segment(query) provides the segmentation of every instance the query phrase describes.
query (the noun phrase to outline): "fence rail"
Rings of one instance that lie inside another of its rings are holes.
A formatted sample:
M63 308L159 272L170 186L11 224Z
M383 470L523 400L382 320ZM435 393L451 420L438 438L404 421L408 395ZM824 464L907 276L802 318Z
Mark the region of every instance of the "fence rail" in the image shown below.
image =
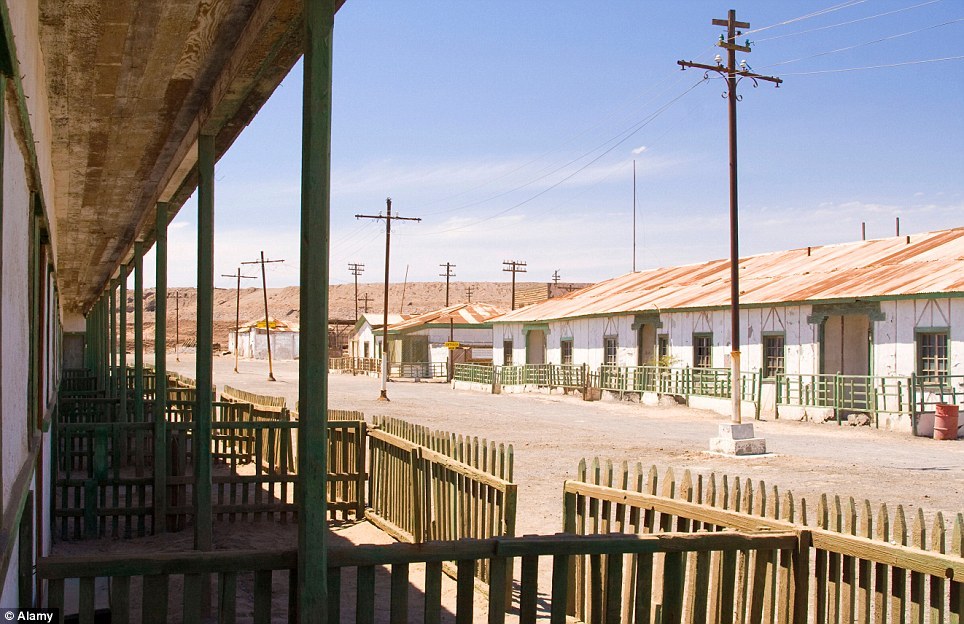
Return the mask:
M390 376L395 378L414 379L422 379L447 378L447 362L417 362L415 363L392 363L391 366Z
M329 550L329 621L374 622L377 609L386 598L389 621L441 622L443 615L457 622L487 621L494 624L505 622L510 600L504 589L511 558L521 558L521 581L518 587L518 622L528 624L547 617L551 623L564 624L573 589L569 583L572 557L586 557L606 561L606 575L593 575L589 588L598 596L610 595L627 578L644 584L649 577L645 563L656 557L693 556L704 558L741 552L759 553L762 558L794 550L799 542L795 533L754 534L730 532L717 534L642 536L618 535L581 536L563 534L514 538L475 539L417 544L331 546ZM94 621L98 578L108 579L113 621L200 621L209 609L214 622L232 622L251 614L254 622L298 621L297 550L214 552L198 556L196 552L166 553L137 558L121 555L90 557L44 557L37 562L37 576L49 580L48 607L59 608L63 614L79 613L79 621ZM473 577L473 570L483 562L492 570L484 603ZM600 603L600 622L619 622L623 606L608 601ZM413 571L424 564L422 600L409 601L409 585L415 582ZM346 578L355 579L354 609L345 608L340 587ZM445 581L442 572L445 563L454 563L455 581ZM542 560L551 568L551 578L541 579L538 573ZM79 589L75 596L65 590L68 583L75 580ZM685 588L677 583L667 590L682 595ZM209 593L203 589L213 575L216 584ZM622 565L631 558L638 562L634 567ZM205 604L202 598L213 595L217 598ZM182 599L173 599L178 588Z
M797 549L772 553L746 552L706 557L666 555L653 561L655 585L642 584L642 593L653 593L652 613L636 613L637 618L662 617L664 621L684 621L837 622L925 621L925 612L930 622L958 621L964 613L960 578L964 571L964 517L955 516L949 542L943 517L937 513L928 544L923 513L919 510L910 528L899 505L892 517L882 505L874 518L870 503L842 502L839 497L821 497L814 519L808 523L806 500L748 480L694 476L687 471L678 483L670 469L661 479L653 466L646 474L638 463L632 473L625 463L615 475L611 461L602 466L596 459L588 468L584 460L579 467L580 481L567 481L564 490L564 521L567 530L580 534L592 533L715 532L733 530L796 531L801 540ZM607 566L584 558L576 560L571 579L575 592L568 613L585 621L598 622L599 600L621 603L627 618L640 593L640 583L624 581L621 585L607 583ZM600 573L613 594L600 597L591 591L592 576ZM674 585L686 585L687 591L678 595L671 591ZM734 592L719 592L719 586L736 588ZM707 593L711 598L704 606L699 598Z

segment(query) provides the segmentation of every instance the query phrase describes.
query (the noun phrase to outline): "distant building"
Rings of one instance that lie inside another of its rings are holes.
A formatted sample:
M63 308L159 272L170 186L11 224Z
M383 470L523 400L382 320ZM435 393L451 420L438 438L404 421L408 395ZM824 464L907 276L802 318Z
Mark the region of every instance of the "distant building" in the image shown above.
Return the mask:
M355 358L381 358L382 346L381 330L385 322L385 316L381 313L362 313L355 325L350 341L349 356ZM387 318L389 325L408 319L410 315L388 313Z
M392 363L448 363L449 351L446 345L450 340L459 343L459 347L453 350L454 362L492 362L492 321L506 313L502 308L482 303L462 303L419 315L390 325L388 330L391 359Z
M258 359L268 359L268 332L266 328L264 319L243 324L239 329L240 340L235 330L229 330L229 349L233 352L237 349L239 357ZM271 353L273 359L284 360L298 359L300 339L298 324L288 323L269 317L268 324L270 331Z

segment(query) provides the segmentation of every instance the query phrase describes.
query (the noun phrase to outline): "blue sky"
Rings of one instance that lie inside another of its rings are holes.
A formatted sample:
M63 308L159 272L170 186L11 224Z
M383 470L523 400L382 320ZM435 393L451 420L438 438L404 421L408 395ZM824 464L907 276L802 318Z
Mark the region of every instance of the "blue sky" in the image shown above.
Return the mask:
M870 238L892 235L899 215L902 234L964 226L964 59L905 64L964 55L964 3L960 0L824 0L820 2L678 2L533 0L476 2L349 0L336 17L332 155L332 283L350 283L349 261L367 265L361 281L376 282L383 276L384 225L353 218L382 211L389 195L395 212L424 220L393 226L392 281L436 281L440 263L454 262L457 280L503 280L502 260L527 261L527 280L548 281L556 269L564 281L597 281L632 270L633 163L636 159L638 269L698 262L728 255L728 168L725 84L695 70L679 71L677 59L712 63L721 29L710 24L734 7L740 20L749 22L753 53L740 54L756 72L784 77L783 86L740 84L739 122L741 253L747 254L856 240L863 220ZM260 251L287 262L269 267L269 287L298 284L301 68L300 62L216 167L216 274L235 272L239 261L255 259ZM192 197L171 226L170 285L195 284L196 206ZM233 287L233 280L217 278L217 286Z

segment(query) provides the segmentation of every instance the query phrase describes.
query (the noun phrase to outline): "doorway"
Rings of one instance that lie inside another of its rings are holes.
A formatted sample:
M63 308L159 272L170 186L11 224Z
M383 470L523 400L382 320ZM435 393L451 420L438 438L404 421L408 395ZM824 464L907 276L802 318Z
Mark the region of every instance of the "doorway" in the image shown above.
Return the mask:
M546 336L544 330L529 330L526 335L526 364L544 364L546 361Z

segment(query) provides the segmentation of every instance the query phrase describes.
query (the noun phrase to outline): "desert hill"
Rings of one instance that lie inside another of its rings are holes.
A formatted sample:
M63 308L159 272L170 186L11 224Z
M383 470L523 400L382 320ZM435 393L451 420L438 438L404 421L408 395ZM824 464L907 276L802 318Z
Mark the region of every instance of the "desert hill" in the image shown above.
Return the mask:
M431 311L445 306L445 282L414 282L406 284L391 284L389 291L390 312L417 314ZM195 287L185 288L168 287L168 345L173 347L177 329L178 343L183 346L194 346L196 330L197 291ZM511 305L511 284L500 282L452 282L450 286L450 301L452 305L469 301L468 292L471 288L471 301L492 304L508 310ZM235 325L238 295L236 290L217 288L214 293L214 341L226 346L229 332ZM298 287L268 288L268 311L270 316L287 323L299 323L300 291ZM354 284L329 286L329 316L332 321L339 320L353 322L355 318ZM519 306L543 300L550 295L559 296L567 292L567 285L554 285L537 282L516 282L516 301ZM264 300L261 288L242 288L240 294L240 324L264 318ZM365 312L364 298L368 295L368 312L382 312L383 285L378 283L359 283L358 288L358 314ZM154 289L146 289L144 295L145 349L153 345L154 317L156 302ZM133 293L128 290L128 318L129 344L132 343L133 309Z

